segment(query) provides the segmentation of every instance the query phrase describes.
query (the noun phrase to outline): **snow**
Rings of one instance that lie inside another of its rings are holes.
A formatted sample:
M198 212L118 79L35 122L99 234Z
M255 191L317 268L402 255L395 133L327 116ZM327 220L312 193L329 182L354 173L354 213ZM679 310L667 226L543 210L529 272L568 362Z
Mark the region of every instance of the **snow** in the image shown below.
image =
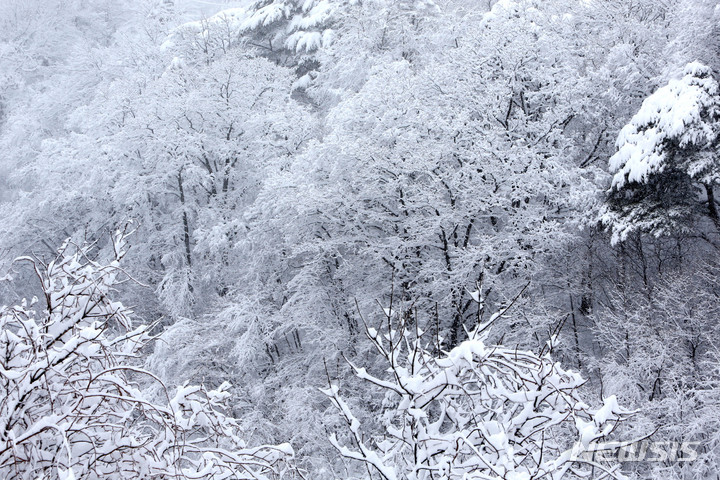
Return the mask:
M291 21L289 25L289 30L306 30L321 24L329 19L333 9L333 5L326 0L321 0L308 11L304 9L305 15L296 15ZM306 2L307 6L310 2Z
M59 467L58 468L58 476L59 480L75 480L76 478L72 469L72 468L65 470Z
M480 358L480 362L486 354L485 344L480 340L469 340L463 342L459 345L451 350L448 356L455 364L462 359L469 364L473 362L474 355Z
M297 31L288 37L286 41L286 47L297 52L305 51L308 52L321 48L323 44L321 32L309 31L311 32L303 31Z
M713 79L709 68L697 62L693 62L685 67L682 78L672 80L647 98L628 124L621 130L616 143L618 150L609 160L610 171L614 173L612 188L620 189L628 183L645 183L652 174L663 172L667 167L672 155L671 143L683 148L691 146L702 148L717 141L720 124L715 120L708 120L708 115L717 116L720 112L720 104L718 83Z
M173 39L173 34L183 30L187 30L196 32L200 34L207 33L207 27L214 25L223 25L232 30L241 30L250 19L250 12L245 8L239 7L224 9L202 20L196 20L184 23L178 27L174 29L162 45L161 49L171 49L174 45Z
M604 400L604 405L593 414L593 419L596 424L600 425L617 416L617 414L622 412L622 409L620 408L615 395L611 395Z
M328 449L326 433L345 427L338 451L403 479L498 476L517 480L542 477L523 469L522 458L563 462L562 442L580 438L590 445L619 414L611 401L596 411L575 397L582 378L555 363L549 348L564 340L578 347L558 349L595 377L584 389L596 400L595 386L647 400L651 379L638 373L656 333L642 322L664 314L634 315L606 330L571 336L560 321L578 291L594 299L593 322L602 325L619 283L602 269L635 264L636 248L621 252L593 243L592 256L570 247L604 238L574 228L597 210L605 171L578 167L580 157L607 154L606 132L627 122L659 72L669 68L666 25L676 20L641 22L591 1L502 0L448 5L441 13L431 1L254 0L232 5L225 0L153 1L124 32L107 29L75 48L64 48L63 33L74 22L41 25L36 41L50 35L49 53L18 41L19 57L28 84L1 88L0 128L29 134L0 135L11 167L1 166L0 199L28 198L4 210L0 258L5 268L9 254L51 250L66 229L76 242L96 237L129 215L143 222L126 272L151 285L140 289L134 282L90 296L77 289L77 278L56 278L33 312L26 301L0 311L9 326L0 332L1 383L17 386L7 404L16 405L25 391L44 412L63 405L63 392L96 389L69 407L111 413L114 432L101 425L86 430L110 458L112 446L148 444L157 457L143 460L144 478L163 467L176 431L187 435L190 475L229 479L213 470L223 454L195 438L216 439L214 410L242 413L253 438L289 439L300 447L309 478L342 478L343 460ZM677 166L668 146L701 147L716 138L716 129L706 118L716 96L707 66L695 61L656 93L623 130L612 165L620 187ZM658 352L663 396L683 397L680 368ZM130 319L115 295L138 299L140 314L160 324L128 333ZM157 43L175 23L178 2L208 11L176 30L158 52ZM636 334L624 365L615 365L615 333L631 326ZM675 254L653 244L649 283L655 285L656 258L673 271ZM717 160L699 152L686 170L693 179L703 176ZM314 387L349 370L352 376L322 398ZM534 283L510 311L502 308L527 278ZM90 256L104 259L114 246L101 239ZM636 272L629 268L623 291L633 301ZM211 391L183 383L188 376L221 387ZM68 98L66 85L74 81L94 84ZM149 333L163 330L162 340L139 350ZM340 392L350 396L335 414L327 413ZM162 404L146 404L146 384L151 384ZM453 335L460 322L470 330L468 343ZM90 441L74 446L73 455L90 456ZM262 454L294 455L288 443ZM0 293L15 302L14 287L2 283ZM358 464L347 462L346 478L357 478ZM80 14L76 23L89 31L95 28ZM52 445L55 433L49 431L38 445ZM243 442L222 438L232 449L245 448ZM81 467L58 475L86 477ZM94 13L93 2L69 2ZM42 376L48 386L35 387L30 378ZM122 387L122 393L100 391L107 385ZM156 375L139 370L149 354L148 366ZM412 317L409 333L397 326ZM27 140L27 154L12 145ZM38 3L42 0L10 0L10 4ZM50 269L76 268L58 261ZM343 370L343 355L356 363ZM33 66L33 55L50 65ZM103 182L83 180L85 171ZM366 338L356 331L368 322ZM492 346L490 338L513 347ZM595 339L602 348L586 349Z
M286 13L288 13L288 7L282 3L274 3L259 9L246 19L240 25L242 30L254 30L262 26L267 26L285 17Z
M309 86L310 86L312 82L312 78L309 74L305 74L296 80L293 84L292 88L295 90L305 89Z

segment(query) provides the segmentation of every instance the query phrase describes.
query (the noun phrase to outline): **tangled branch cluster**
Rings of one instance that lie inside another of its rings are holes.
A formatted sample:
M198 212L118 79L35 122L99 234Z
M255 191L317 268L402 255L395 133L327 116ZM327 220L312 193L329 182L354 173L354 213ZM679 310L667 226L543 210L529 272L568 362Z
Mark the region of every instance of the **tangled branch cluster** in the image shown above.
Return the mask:
M119 234L114 240L115 260L105 266L88 258L89 247L64 246L55 260L46 265L29 258L41 283L45 299L45 308L36 300L0 309L0 477L32 480L37 478L80 479L195 479L204 478L263 479L278 478L288 467L287 460L294 454L288 444L248 448L240 437L240 429L236 420L224 414L229 397L227 382L211 392L200 386L183 385L172 397L163 386L167 401L158 404L144 394L137 382L144 377L162 383L158 378L140 367L139 352L152 338L147 325L132 326L129 310L109 298L122 272L118 263L125 253L125 234Z

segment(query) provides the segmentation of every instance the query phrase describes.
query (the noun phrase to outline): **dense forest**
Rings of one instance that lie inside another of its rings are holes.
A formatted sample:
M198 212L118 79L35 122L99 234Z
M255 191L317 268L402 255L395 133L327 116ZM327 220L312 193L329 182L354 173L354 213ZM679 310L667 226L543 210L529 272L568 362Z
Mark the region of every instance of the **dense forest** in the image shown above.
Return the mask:
M0 479L241 479L522 480L574 478L720 479L720 26L718 0L268 0L212 3L174 0L0 0L0 306L0 451Z

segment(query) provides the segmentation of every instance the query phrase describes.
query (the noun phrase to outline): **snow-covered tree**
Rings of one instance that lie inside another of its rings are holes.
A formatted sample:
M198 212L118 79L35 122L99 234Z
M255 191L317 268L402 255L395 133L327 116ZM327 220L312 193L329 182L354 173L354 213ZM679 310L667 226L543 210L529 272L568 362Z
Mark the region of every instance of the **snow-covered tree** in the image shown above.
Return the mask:
M185 315L202 294L192 289L207 287L206 305L217 295L223 296L231 285L240 255L234 250L246 231L243 225L244 210L253 202L267 174L283 166L283 162L300 147L311 129L312 121L290 96L292 78L289 72L265 59L247 55L236 49L206 64L193 58L176 58L161 77L150 83L140 100L132 106L132 117L112 134L113 155L108 161L125 164L119 173L122 179L112 190L120 211L135 211L148 227L148 244L156 245L143 253L154 258L160 274L161 296L176 315ZM203 269L201 265L216 262L224 268Z
M405 323L432 319L431 334L445 335L448 350L462 343L467 328L507 303L505 292L519 292L516 315L500 317L483 347L497 342L526 352L544 344L548 329L560 335L552 358L577 367L590 381L582 388L617 392L621 403L643 408L630 427L642 435L658 427L673 438L687 439L690 432L708 432L700 461L713 470L719 435L709 413L718 405L712 393L720 377L713 367L716 287L696 280L715 271L696 259L716 255L712 203L705 200L716 181L717 124L718 0L563 1L559 0L268 0L201 2L194 0L0 0L0 203L0 279L9 272L16 280L0 283L0 304L31 288L32 276L7 270L14 256L31 255L49 266L64 239L97 241L87 256L102 258L114 252L106 233L134 217L140 225L122 265L148 289L131 282L120 284L114 298L131 301L140 317L160 321L164 340L138 353L170 390L189 379L215 387L231 380L232 414L252 426L243 436L251 442L272 444L290 439L313 479L343 478L343 466L326 437L344 419L316 388L324 383L323 358L335 377L349 371L340 353L383 378L376 364L388 361L370 344L359 341L361 311L379 302L405 306ZM381 399L354 377L343 384L343 396L371 439L383 435ZM612 175L598 164L613 155L619 130L637 113L621 135L614 182L603 218L613 226L615 246L596 222ZM701 477L702 468L667 464L654 473ZM187 7L225 10L195 22L179 13ZM677 68L695 59L688 74L667 84ZM392 464L401 472L408 468L398 454ZM446 364L435 348L425 353ZM644 232L673 234L653 238Z
M131 311L112 299L114 287L127 279L118 263L126 253L125 234L120 233L113 239L115 257L109 264L89 259L90 247L65 244L55 259L47 264L28 258L41 284L43 297L0 309L0 477L28 480L39 478L60 479L122 479L126 478L179 479L221 478L262 479L278 478L287 467L293 451L287 444L246 447L237 421L226 414L230 397L228 383L209 391L203 387L184 384L175 391L166 391L156 376L142 368L141 351L152 338L150 325L132 325ZM144 393L140 386L149 382L159 385L164 397L159 402Z
M144 9L154 0L91 2L68 0L41 2L12 0L0 5L0 26L2 50L0 71L11 73L14 66L20 82L8 98L5 122L0 127L0 147L5 153L0 160L0 169L8 173L0 180L3 200L16 202L17 208L2 208L0 231L14 231L12 242L3 234L4 247L11 251L10 259L31 252L53 256L56 248L69 236L86 234L91 239L96 229L107 221L107 214L101 206L109 203L105 197L110 179L102 165L107 151L99 147L109 125L129 114L126 105L115 103L109 92L118 90L118 83L133 84L132 95L136 97L140 82L156 74L158 69L157 52L150 48L159 27L150 17L153 8ZM78 157L70 154L81 151L94 159L81 167Z
M384 373L378 376L359 366L352 365L355 375L385 394L383 420L387 430L382 435L366 432L341 395L338 386L332 383L324 392L339 410L346 421L350 446L344 446L334 433L329 440L344 457L361 462L385 480L466 479L541 479L621 477L618 464L610 465L581 456L584 451L603 451L608 445L600 445L629 413L620 409L614 396L606 398L601 408L593 410L582 400L578 390L584 381L578 373L564 369L551 359L548 349L538 355L533 352L485 344L486 330L496 319L508 312L506 307L471 332L470 338L445 353L433 353L430 347L436 341L416 326L406 324L404 315L388 309L378 328L366 327L366 335L383 360Z
M131 261L144 282L160 287L159 298L174 317L188 314L200 297L205 307L227 292L241 255L234 251L245 232L242 210L252 203L268 171L281 168L286 159L298 150L312 131L312 117L290 97L294 78L289 70L235 48L210 58L193 48L181 45L160 49L151 42L138 60L140 71L128 64L122 77L99 89L92 100L66 117L66 126L73 133L46 140L33 160L14 172L15 179L26 179L41 187L17 203L31 202L38 208L10 210L2 227L16 231L13 249L22 251L29 248L47 250L39 238L53 247L69 234L92 240L130 216L141 223ZM217 260L223 269L200 267Z
M670 442L700 442L696 446L697 460L680 462L671 457L662 462L632 465L632 469L644 478L703 479L718 471L720 463L720 425L712 412L720 408L718 392L718 351L715 344L718 332L720 314L716 293L718 289L718 267L714 249L706 244L694 245L686 239L678 240L673 238L647 239L641 244L635 235L619 245L629 251L621 261L613 285L602 285L608 296L603 299L599 294L596 309L592 316L596 357L588 354L584 359L590 370L597 370L595 381L608 391L616 392L620 403L638 411L629 426L637 437L656 431L654 439ZM669 254L673 248L677 249L674 257ZM687 257L678 262L678 254Z
M670 68L676 68L693 61L699 61L717 72L720 66L720 9L716 0L677 0L669 5L668 13L669 41L664 53L670 61Z
M628 124L620 132L617 142L618 151L610 159L609 166L614 175L606 212L602 220L612 228L614 241L623 240L632 232L641 231L661 235L679 231L687 231L703 212L720 228L720 218L718 214L714 189L720 177L720 164L718 160L718 148L720 137L720 90L710 68L695 61L685 67L682 78L672 80L647 98Z
M463 334L462 323L476 314L467 289L475 290L482 282L485 292L506 281L518 288L541 269L545 258L570 234L561 224L594 191L569 159L573 146L563 130L582 107L556 100L555 89L567 84L567 72L576 66L560 57L531 70L541 60L535 48L549 49L560 37L551 29L536 47L529 36L519 37L514 7L497 8L483 19L482 30L468 35L458 47L446 46L446 55L430 66L406 59L376 66L358 93L347 98L328 112L328 133L295 159L289 168L268 181L268 189L259 195L257 236L289 239L286 249L305 267L293 279L285 308L288 316L322 331L318 305L325 304L329 313L335 312L341 326L355 309L346 299L356 297L367 303L387 295L393 278L396 293L413 302L419 310L434 315L437 306L442 327L453 344ZM548 28L570 28L528 7L520 10L526 23L548 21ZM476 51L490 49L499 36L507 46L490 60L477 58Z

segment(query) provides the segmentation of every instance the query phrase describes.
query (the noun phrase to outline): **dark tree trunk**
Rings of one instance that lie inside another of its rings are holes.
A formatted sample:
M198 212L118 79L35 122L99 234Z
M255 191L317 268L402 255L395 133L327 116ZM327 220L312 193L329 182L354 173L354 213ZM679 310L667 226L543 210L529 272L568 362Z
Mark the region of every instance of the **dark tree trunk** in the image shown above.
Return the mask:
M707 196L708 206L708 212L710 217L713 221L716 227L720 230L720 217L718 213L717 206L715 202L714 193L714 188L712 184L704 184Z
M185 204L185 199L183 186L182 173L182 168L178 174L178 184L180 201L182 206L183 226L183 232L185 252L187 266L192 267L191 248L190 243L189 224L187 212Z

